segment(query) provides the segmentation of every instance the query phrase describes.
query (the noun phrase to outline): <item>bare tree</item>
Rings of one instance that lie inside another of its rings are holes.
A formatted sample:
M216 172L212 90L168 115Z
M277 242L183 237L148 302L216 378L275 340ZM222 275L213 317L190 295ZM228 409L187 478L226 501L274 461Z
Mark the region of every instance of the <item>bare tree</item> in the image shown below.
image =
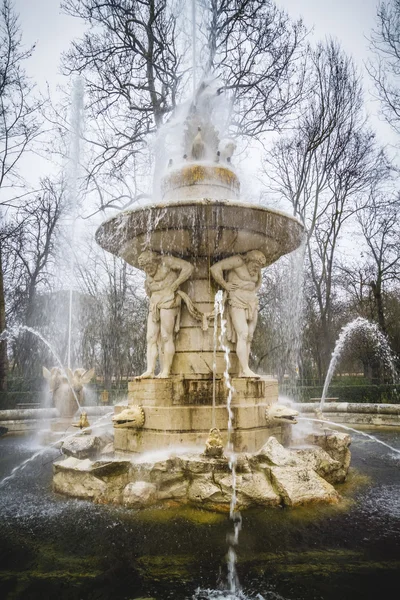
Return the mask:
M312 68L309 77L312 82L311 91L294 133L279 140L274 147L267 160L273 188L292 205L293 213L304 222L307 233L307 261L313 292L311 298L316 304L321 326L320 333L324 341L319 370L326 370L332 346L332 306L335 258L341 233L344 226L360 208L360 203L355 201L361 197L387 172L384 154L376 147L374 134L366 126L362 110L362 91L354 65L335 42L329 41L324 45L320 44L311 55Z
M252 137L259 136L267 131L278 131L289 119L303 94L305 59L308 49L304 43L307 32L301 21L292 22L284 11L280 9L270 0L209 0L202 3L207 16L204 34L203 58L200 62L205 65L203 76L214 74L220 78L224 85L224 89L230 91L233 107L233 117L229 127L233 134Z
M377 11L377 25L371 36L371 49L375 57L367 63L367 67L370 75L373 79L378 96L381 101L382 113L385 119L398 134L400 130L400 0L390 0L386 2L380 2Z
M106 387L110 388L113 382L118 384L133 373L140 373L144 366L145 361L147 301L141 293L142 281L127 264L114 256L110 256L89 244L85 250L85 262L77 262L80 293L80 347L78 351L83 364L95 367L97 375L103 378Z
M13 235L9 235L4 239L5 261L5 279L7 284L6 303L6 314L7 320L10 324L36 326L39 314L40 296L53 290L51 283L58 251L57 237L59 233L61 217L63 213L64 199L63 188L46 179L42 183L42 189L40 194L27 201L25 205L19 208L9 227L14 227ZM30 374L38 366L33 359L32 349L36 344L29 334L20 333L13 346L15 367L25 374ZM39 361L41 357L39 352Z
M371 290L376 312L376 319L383 333L387 333L384 305L383 290L384 285L389 286L400 281L400 255L399 250L400 246L399 205L398 196L390 202L385 198L373 195L370 204L357 216L368 251L368 261L370 265L370 277L368 284Z
M28 149L39 133L40 126L37 117L38 102L34 100L32 95L33 87L30 83L23 69L23 62L32 55L33 48L24 49L22 45L21 34L17 16L10 0L2 0L0 7L0 207L15 206L25 194L22 189L23 181L17 169L19 160ZM5 298L3 264L3 253L0 247L0 332L4 330L6 325L5 310ZM0 341L0 391L6 389L7 363L7 350L6 341ZM19 187L20 193L15 194Z
M145 193L143 181L147 183L152 159L147 144L169 119L176 106L188 97L188 81L191 73L189 37L182 31L185 24L180 15L185 9L185 2L161 0L64 0L62 6L67 13L85 21L90 27L82 40L73 43L71 50L64 56L64 73L84 76L88 99L86 111L88 116L87 138L89 151L88 183L91 191L97 194L101 208L116 204L115 196L120 198L119 206L131 205ZM211 1L204 10L205 14L201 62L206 66L201 76L216 75L221 79L221 92L224 88L234 98L236 107L231 130L249 136L260 135L281 125L301 95L303 80L300 65L305 31L301 23L292 24L286 14L276 8L272 0L239 0L233 3L225 0ZM118 189L113 199L107 196L110 183ZM130 176L135 169L135 180Z

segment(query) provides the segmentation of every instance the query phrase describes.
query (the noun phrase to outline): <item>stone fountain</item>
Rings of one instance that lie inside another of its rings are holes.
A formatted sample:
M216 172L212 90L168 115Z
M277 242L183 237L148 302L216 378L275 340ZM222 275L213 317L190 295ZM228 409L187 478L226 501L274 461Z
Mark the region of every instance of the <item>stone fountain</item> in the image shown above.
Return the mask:
M231 140L221 140L207 113L198 109L202 101L199 93L185 122L182 161L176 169L172 158L161 182L161 201L156 204L122 212L103 223L95 235L100 246L146 274L145 290L149 298L147 333L147 370L129 383L128 404L114 407L114 454L110 456L81 455L67 448L68 458L55 464L54 486L56 491L103 502L123 503L128 506L144 506L165 501L189 502L214 509L229 510L232 476L224 450L228 441L237 454L238 507L254 505L300 504L312 501L337 501L339 496L331 484L344 480L349 464L349 437L341 434L316 435L314 448L293 450L282 447L290 441L290 430L296 419L297 412L278 404L278 381L252 372L249 366L250 347L257 320L258 307L257 292L261 286L261 270L300 246L304 227L296 219L278 211L240 201L240 182L231 163L235 145ZM143 454L162 449L171 450L166 459L149 461ZM232 436L228 431L227 400L228 394L233 424ZM222 314L218 314L215 296L220 289ZM160 371L156 376L157 357Z

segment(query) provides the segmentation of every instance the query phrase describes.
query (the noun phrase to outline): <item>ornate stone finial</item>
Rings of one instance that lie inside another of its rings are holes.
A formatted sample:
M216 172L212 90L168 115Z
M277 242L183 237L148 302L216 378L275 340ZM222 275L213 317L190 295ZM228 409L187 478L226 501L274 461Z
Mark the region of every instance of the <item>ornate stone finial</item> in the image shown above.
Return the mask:
M124 428L139 429L143 427L145 422L145 413L143 407L138 405L132 405L119 413L119 414L112 417L112 420L114 424L114 428Z
M222 458L224 449L220 430L217 428L212 428L209 433L209 435L206 441L206 447L203 455L213 458Z
M219 158L219 162L225 162L229 164L231 163L231 159L237 147L235 141L231 139L225 139L220 141L217 154Z

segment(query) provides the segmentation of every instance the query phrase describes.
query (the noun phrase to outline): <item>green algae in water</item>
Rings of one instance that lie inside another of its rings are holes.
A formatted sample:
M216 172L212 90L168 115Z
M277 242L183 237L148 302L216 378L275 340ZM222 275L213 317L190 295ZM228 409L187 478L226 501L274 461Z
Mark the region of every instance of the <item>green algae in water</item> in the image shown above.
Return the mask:
M133 520L145 522L166 523L181 519L195 525L211 525L226 522L227 518L226 514L218 513L193 507L186 505L187 506L149 508L140 510L131 516Z

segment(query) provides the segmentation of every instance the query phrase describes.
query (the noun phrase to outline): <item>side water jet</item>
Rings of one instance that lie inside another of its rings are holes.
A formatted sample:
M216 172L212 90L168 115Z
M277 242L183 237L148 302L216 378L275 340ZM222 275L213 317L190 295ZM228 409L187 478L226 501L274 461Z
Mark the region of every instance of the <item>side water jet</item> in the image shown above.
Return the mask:
M25 331L30 333L38 338L50 351L62 373L65 377L72 394L76 402L79 411L82 413L82 407L79 401L76 393L72 385L59 356L50 343L41 333L34 329L28 326L24 325L19 325L10 330L6 329L0 336L0 341L9 337L13 338L17 336L20 331Z
M6 483L14 478L18 472L22 470L31 462L36 458L41 455L49 449L63 443L68 440L73 438L86 432L90 432L93 427L98 426L98 423L106 418L110 418L114 411L112 411L102 416L93 423L90 427L86 427L81 429L58 440L45 446L31 456L20 464L13 468L10 474L4 478L0 482L0 488Z
M367 433L336 422L324 419L319 419L303 417L298 417L298 421L299 420L318 423L328 425L330 425L350 431L367 438L373 441L386 447L392 451L400 455L400 450L386 443L372 435Z
M358 318L346 325L342 330L334 349L326 377L320 403L320 410L323 410L325 401L330 383L345 346L352 334L356 331L362 331L370 334L372 339L374 339L377 351L386 367L390 370L394 384L397 380L397 373L394 365L393 358L388 341L377 325L359 316Z

